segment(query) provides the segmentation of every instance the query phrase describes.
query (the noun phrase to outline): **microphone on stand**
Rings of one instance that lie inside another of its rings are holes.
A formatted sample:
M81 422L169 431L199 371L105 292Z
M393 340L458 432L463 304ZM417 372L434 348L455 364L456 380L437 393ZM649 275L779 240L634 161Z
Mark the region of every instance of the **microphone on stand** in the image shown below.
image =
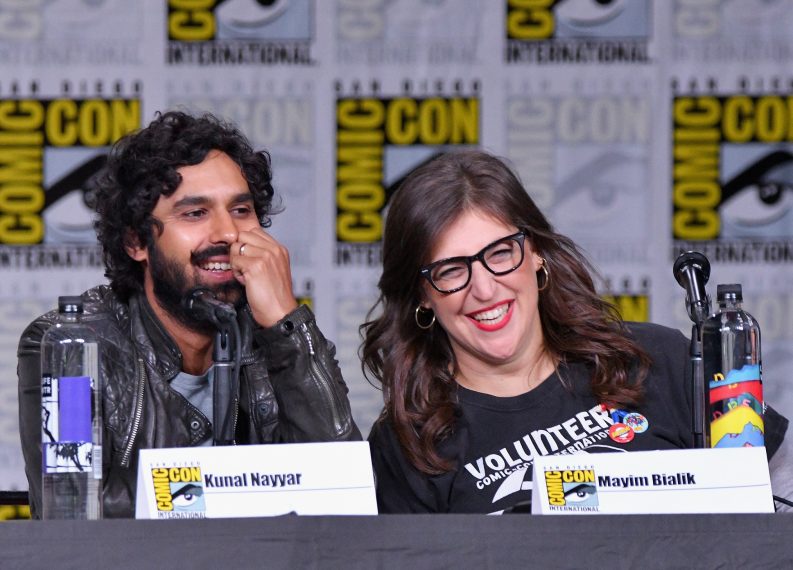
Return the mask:
M710 311L710 300L705 289L705 285L710 277L710 263L703 253L692 251L680 254L673 265L673 274L678 283L686 290L686 306L689 316L693 323L690 341L689 359L692 376L692 435L694 448L706 448L708 428L707 422L708 390L704 377L702 330L703 324Z
M235 309L232 305L219 300L211 290L206 287L195 287L188 292L183 299L183 306L191 313L193 317L199 320L209 321L220 329L232 321L236 321L237 314Z
M673 266L673 274L677 281L686 291L686 306L690 319L696 324L701 324L710 314L710 299L706 293L705 286L710 276L710 264L707 258L701 253L694 251L689 251L681 254L676 260Z
M217 329L213 350L214 375L213 386L213 445L232 445L235 439L235 408L239 401L240 341L240 333L235 307L217 299L213 292L205 287L195 287L188 292L183 299L183 306L197 319L211 322Z

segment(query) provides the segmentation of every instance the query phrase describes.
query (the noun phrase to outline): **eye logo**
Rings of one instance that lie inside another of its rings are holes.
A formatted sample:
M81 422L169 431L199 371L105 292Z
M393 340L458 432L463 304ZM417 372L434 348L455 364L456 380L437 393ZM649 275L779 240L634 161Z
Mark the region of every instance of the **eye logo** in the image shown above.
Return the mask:
M580 506L587 505L597 505L597 489L594 484L582 483L569 488L565 488L564 493L566 504L575 504Z
M576 157L582 162L559 182L554 193L553 214L558 223L566 232L583 239L592 239L603 234L603 227L608 226L610 235L617 235L626 240L634 239L642 234L641 216L636 216L636 223L626 220L625 212L639 212L646 208L646 198L639 189L645 176L646 158L632 150L624 151L615 144L612 149L607 149L592 157L582 153ZM571 145L571 155L574 151L576 145ZM610 107L622 109L624 105Z
M617 19L624 11L626 6L627 0L602 0L598 1L588 0L567 0L567 2L561 3L556 7L556 14L559 19L565 21L570 25L586 29L598 26L602 26Z
M194 483L188 483L180 484L176 483L171 485L172 493L172 500L174 507L174 511L201 511L205 510L204 495L203 485Z
M305 0L228 0L215 9L214 14L217 24L217 39L256 39L302 41L311 40L312 10L310 3Z
M282 0L259 0L255 1L249 0L232 0L225 3L218 8L216 14L220 20L224 22L232 28L241 29L248 29L260 27L272 22L282 15L288 7L289 2Z
M787 150L774 150L753 161L725 183L722 189L722 203L720 207L723 226L723 234L740 236L760 234L788 236L793 222L793 155Z

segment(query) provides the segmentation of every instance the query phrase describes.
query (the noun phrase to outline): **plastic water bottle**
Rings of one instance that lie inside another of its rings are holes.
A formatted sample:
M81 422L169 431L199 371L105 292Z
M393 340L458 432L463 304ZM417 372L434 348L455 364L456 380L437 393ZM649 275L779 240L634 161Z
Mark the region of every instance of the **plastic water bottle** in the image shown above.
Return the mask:
M760 329L755 319L742 309L742 289L740 284L717 285L718 310L705 321L703 329L703 365L709 405L709 447L764 446L764 428L763 419L764 407L761 366Z
M59 319L43 336L41 345L42 399L42 518L47 519L100 519L102 515L102 441L101 394L98 343L94 332L81 321L83 306L80 296L63 296L58 299Z

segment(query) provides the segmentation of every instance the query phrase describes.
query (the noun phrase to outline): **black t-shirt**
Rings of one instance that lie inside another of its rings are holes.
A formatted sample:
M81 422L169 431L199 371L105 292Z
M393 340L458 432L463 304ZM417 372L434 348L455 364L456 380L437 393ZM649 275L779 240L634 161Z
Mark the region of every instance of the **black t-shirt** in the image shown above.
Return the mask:
M496 397L459 387L457 391L461 415L456 424L453 436L440 445L439 452L457 462L453 471L437 476L428 476L416 470L405 458L390 423L376 423L369 437L376 480L378 506L381 513L398 512L496 513L530 499L534 456L584 452L610 452L689 448L693 446L691 410L690 366L688 358L689 342L679 331L647 323L629 323L630 332L652 358L652 365L645 382L645 397L641 406L629 409L606 409L598 403L589 389L591 373L583 364L560 365L557 371L531 391L515 397Z

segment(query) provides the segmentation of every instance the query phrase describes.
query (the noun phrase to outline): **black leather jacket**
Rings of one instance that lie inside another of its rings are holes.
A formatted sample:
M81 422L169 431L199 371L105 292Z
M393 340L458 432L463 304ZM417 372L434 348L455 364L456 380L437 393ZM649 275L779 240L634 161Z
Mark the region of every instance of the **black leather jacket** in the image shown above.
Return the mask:
M138 450L145 448L184 447L197 444L213 434L210 420L169 385L181 369L181 352L152 312L144 295L140 294L123 304L107 286L99 286L83 293L84 319L99 334L102 377L104 382L103 415L104 518L134 516ZM336 348L323 337L309 308L301 306L270 328L260 328L247 311L240 311L242 359L238 412L235 431L237 443L252 444L293 442L357 440L362 438L352 418L345 385L334 357ZM23 333L18 348L19 407L21 441L29 487L32 517L40 517L41 485L41 449L40 342L43 334L56 318L58 312L52 311L33 321Z

